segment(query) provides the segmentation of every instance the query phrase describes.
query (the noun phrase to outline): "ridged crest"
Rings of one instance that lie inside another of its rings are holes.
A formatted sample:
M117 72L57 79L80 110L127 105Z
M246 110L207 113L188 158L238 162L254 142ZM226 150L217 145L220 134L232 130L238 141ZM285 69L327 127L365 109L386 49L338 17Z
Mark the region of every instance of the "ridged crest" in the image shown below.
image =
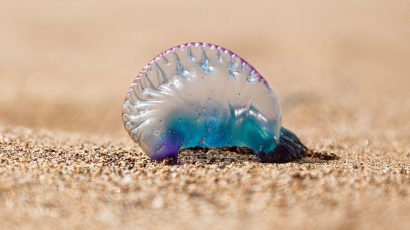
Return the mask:
M123 107L123 119L125 127L134 141L140 144L143 150L154 159L161 159L167 157L174 157L175 153L179 148L200 146L213 147L219 147L227 145L236 145L249 147L257 151L272 148L272 146L265 146L264 141L268 140L274 143L279 139L280 119L280 108L277 96L264 79L250 64L240 57L227 49L207 43L188 43L167 50L157 56L147 64L134 80L126 96ZM251 137L256 136L252 139L259 147L249 143L240 134L248 131L251 124L255 129ZM255 141L255 137L260 139L262 135L262 141Z

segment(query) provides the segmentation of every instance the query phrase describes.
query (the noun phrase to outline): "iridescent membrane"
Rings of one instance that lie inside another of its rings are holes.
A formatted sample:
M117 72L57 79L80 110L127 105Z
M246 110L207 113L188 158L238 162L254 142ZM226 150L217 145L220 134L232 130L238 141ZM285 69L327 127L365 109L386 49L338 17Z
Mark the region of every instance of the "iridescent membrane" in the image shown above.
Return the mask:
M263 162L276 162L280 155L286 154L285 159L294 154L276 150L286 150L288 145L293 152L294 145L292 141L304 148L297 137L283 134L291 133L281 127L281 114L279 101L277 95L269 86L266 81L251 65L234 53L221 47L206 43L188 43L168 50L155 57L138 75L130 87L123 105L123 119L125 127L134 141L139 143L144 152L157 161L172 157L175 161L181 148L204 147L212 148L237 146L251 148ZM286 136L290 140L289 145L286 141Z

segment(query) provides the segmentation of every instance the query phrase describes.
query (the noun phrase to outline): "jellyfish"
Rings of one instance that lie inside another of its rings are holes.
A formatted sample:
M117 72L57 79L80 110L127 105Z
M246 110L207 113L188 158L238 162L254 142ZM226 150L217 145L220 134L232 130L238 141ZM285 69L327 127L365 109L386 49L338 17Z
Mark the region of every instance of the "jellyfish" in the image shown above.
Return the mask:
M279 99L275 92L257 70L241 57L229 50L219 46L207 43L187 43L169 49L158 55L145 66L132 83L127 93L123 104L122 115L124 126L132 140L139 144L143 151L154 160L159 161L170 158L176 163L181 149L198 147L209 148L236 147L245 147L251 149L261 162L282 163L300 159L306 154L307 148L294 133L281 126L281 111Z

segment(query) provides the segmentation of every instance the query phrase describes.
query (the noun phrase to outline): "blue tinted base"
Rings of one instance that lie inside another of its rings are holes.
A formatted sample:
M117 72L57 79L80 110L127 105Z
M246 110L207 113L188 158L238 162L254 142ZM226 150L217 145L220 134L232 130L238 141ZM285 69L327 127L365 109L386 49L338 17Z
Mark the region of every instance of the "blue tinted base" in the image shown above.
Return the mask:
M301 158L305 157L309 150L300 140L294 133L282 127L281 130L281 136L279 142L276 146L272 151L266 152L260 151L258 152L254 150L253 151L257 156L260 161L264 163L285 163L301 159ZM155 155L153 157L154 160L163 160L169 158L175 163L177 162L177 158L180 148L194 148L192 147L180 147L178 138L170 136L172 137L166 141L163 149ZM200 146L203 147L234 147L232 146ZM233 146L236 147L244 147L242 146Z
M273 151L278 144L274 136L274 129L267 125L267 123L260 120L260 116L250 115L251 114L258 114L254 108L250 108L251 113L247 113L239 114L232 111L228 114L216 110L210 110L205 114L190 114L174 112L170 119L166 121L166 132L157 141L153 143L153 150L151 157L156 160L163 160L170 157L176 161L179 150L185 148L192 148L199 147L210 148L233 147L246 147L257 153L269 153Z
M273 150L268 152L251 150L255 153L260 161L264 163L285 163L301 159L301 158L305 157L309 150L300 140L294 133L282 127L281 130L281 136L279 142ZM181 139L178 138L178 135L169 135L169 139L166 139L162 149L152 156L153 159L158 161L166 159L171 158L174 163L176 163L179 150L183 148L187 148L202 147L208 148L215 147L213 148L222 147L247 147L249 146L231 145L217 145L206 144L199 146L192 146L186 147L182 145Z

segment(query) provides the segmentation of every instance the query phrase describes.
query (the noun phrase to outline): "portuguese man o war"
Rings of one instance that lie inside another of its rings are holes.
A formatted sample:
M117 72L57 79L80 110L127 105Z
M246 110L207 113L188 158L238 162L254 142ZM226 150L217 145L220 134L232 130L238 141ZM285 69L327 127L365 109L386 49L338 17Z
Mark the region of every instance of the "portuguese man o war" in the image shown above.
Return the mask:
M241 57L231 51L216 45L205 43L187 43L167 50L157 56L147 64L135 79L127 93L123 106L122 114L124 125L131 138L140 145L143 151L153 159L159 161L170 158L176 163L180 149L197 147L210 148L233 147L246 147L253 151L261 162L269 162L284 163L302 158L306 153L307 149L295 134L281 126L281 110L278 97L258 71Z

